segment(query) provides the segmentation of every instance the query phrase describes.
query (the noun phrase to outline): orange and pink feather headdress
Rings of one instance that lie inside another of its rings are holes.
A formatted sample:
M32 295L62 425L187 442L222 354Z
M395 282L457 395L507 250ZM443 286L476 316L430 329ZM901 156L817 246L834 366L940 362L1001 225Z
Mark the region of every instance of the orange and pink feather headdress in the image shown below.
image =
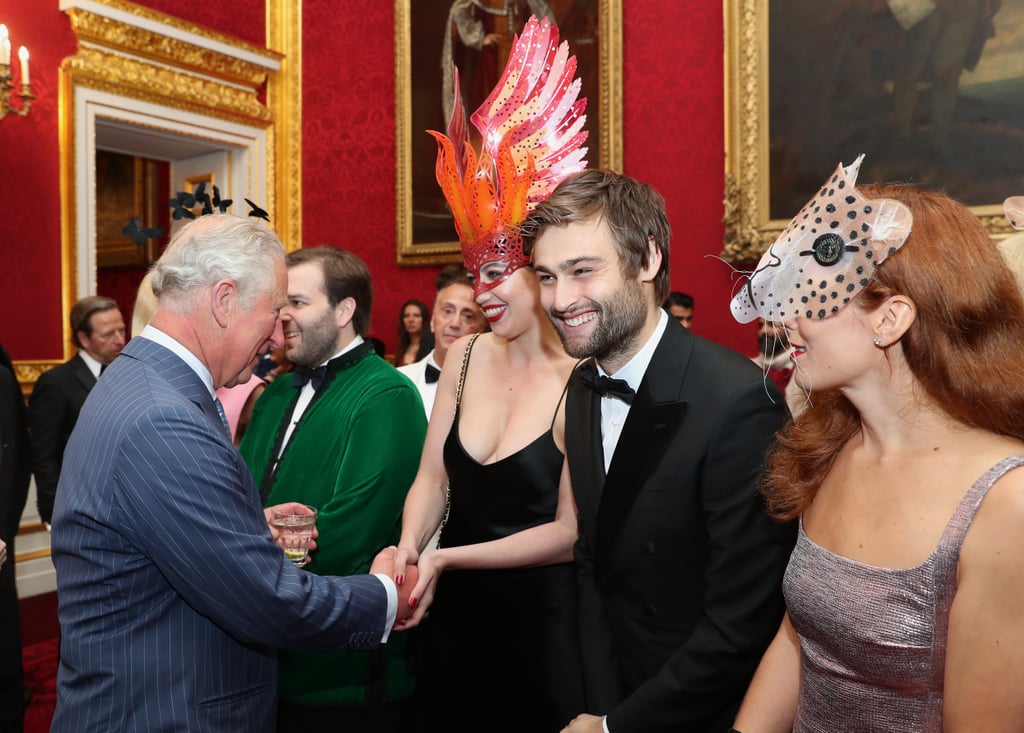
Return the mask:
M586 167L585 98L578 98L582 82L575 77L577 63L564 40L560 45L557 26L532 16L516 39L500 81L470 120L483 137L479 155L470 144L465 109L460 97L457 68L452 70L455 75L455 102L446 135L429 130L439 143L435 175L451 208L466 266L476 277L475 293L490 290L530 261L524 253L519 226L538 203L546 199L563 178ZM479 269L489 263L503 263L506 269L498 279L482 284Z

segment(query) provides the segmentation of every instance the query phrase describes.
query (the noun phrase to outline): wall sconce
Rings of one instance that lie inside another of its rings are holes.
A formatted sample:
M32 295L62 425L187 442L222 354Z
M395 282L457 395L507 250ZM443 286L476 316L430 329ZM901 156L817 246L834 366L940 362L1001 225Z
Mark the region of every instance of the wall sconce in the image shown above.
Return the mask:
M4 24L0 24L0 118L5 117L9 112L17 115L24 116L28 114L30 108L31 100L35 98L30 92L29 61L29 53L25 46L20 47L18 54L20 60L21 80L21 92L15 93L11 61L11 46L7 28ZM10 103L17 97L21 99L21 107L15 107Z

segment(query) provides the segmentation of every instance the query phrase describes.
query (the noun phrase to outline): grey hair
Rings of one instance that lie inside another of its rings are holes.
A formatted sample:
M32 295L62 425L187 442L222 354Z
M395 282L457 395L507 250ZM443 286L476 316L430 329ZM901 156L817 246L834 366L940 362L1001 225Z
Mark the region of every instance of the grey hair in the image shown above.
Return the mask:
M195 292L224 279L234 280L238 287L242 307L249 309L259 295L272 291L274 284L274 260L284 262L285 252L277 235L256 219L224 214L214 214L199 217L182 228L150 271L153 291L162 303L170 301L179 305L190 303Z

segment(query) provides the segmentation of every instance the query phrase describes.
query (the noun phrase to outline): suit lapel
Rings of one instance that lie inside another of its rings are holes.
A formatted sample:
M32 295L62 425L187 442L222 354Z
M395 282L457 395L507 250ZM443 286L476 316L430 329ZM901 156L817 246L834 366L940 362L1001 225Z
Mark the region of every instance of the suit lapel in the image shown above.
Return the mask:
M566 400L566 450L577 508L581 517L581 528L591 546L594 541L595 522L605 479L600 422L599 403L600 399L593 390L580 383L574 372L569 384Z
M685 374L693 348L693 337L671 319L649 364L623 428L604 485L597 521L596 555L598 564L605 560L646 478L662 458L686 413L686 402L681 395Z
M199 408L212 424L217 435L225 436L222 421L207 387L193 369L179 357L167 348L148 339L140 338L131 340L122 353L138 359L154 370L176 390Z
M85 361L80 355L76 355L71 362L72 370L77 380L84 387L86 394L94 387L97 381Z

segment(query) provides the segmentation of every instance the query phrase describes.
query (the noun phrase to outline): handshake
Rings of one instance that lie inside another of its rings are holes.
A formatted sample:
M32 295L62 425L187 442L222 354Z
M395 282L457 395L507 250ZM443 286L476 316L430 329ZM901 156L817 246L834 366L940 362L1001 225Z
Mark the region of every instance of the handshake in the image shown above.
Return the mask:
M416 564L407 564L405 572L405 582L400 585L396 583L398 594L398 610L396 616L396 627L400 628L404 626L403 622L407 621L413 614L414 610L409 604L411 591L416 587L418 576L418 568ZM397 548L392 546L382 549L375 557L369 572L374 574L379 573L391 577L393 574L395 557L397 553Z

